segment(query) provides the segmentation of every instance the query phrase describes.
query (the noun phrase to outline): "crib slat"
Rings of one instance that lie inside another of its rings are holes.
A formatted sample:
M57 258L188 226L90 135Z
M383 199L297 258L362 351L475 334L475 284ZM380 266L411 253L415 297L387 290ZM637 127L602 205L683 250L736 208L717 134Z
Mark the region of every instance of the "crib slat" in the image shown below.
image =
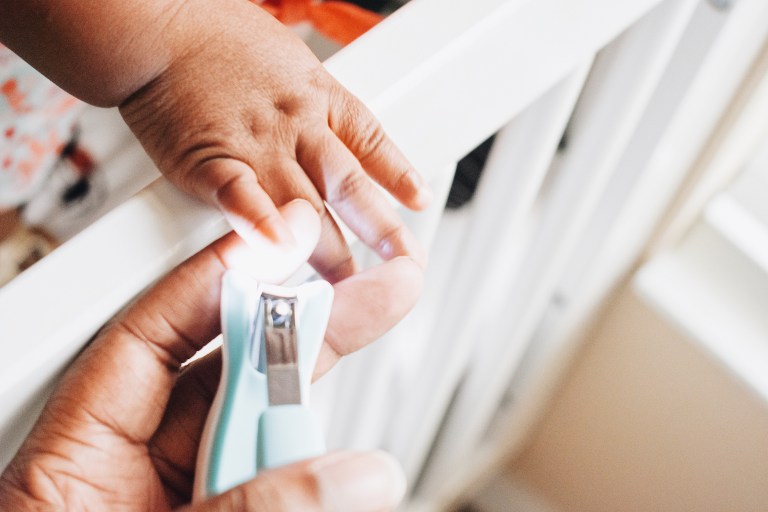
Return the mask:
M662 4L603 51L595 63L572 121L569 148L554 170L552 187L541 200L542 216L519 271L513 278L501 303L503 307L497 315L503 322L471 325L458 335L479 340L454 404L444 424L421 489L424 493L433 490L455 474L455 469L478 445L509 384L512 374L548 304L558 281L580 239L586 225L630 140L691 16L697 0L672 0Z
M477 338L466 330L493 320L497 310L493 305L502 301L514 272L515 260L523 253L527 235L525 224L546 172L589 68L588 62L513 121L498 134L472 205L470 223L448 275L438 276L449 285L439 296L426 297L439 304L430 323L434 330L426 334L424 354L400 372L405 376L391 383L399 394L402 403L393 416L391 431L386 446L396 454L412 477L417 476L432 441L436 427L442 421L448 401L477 345Z
M670 184L686 175L704 146L729 101L734 111L717 130L724 137L721 145L717 134L704 151L716 155L702 160L707 172L722 175L735 172L753 151L768 121L765 111L765 69L767 53L763 45L768 38L768 3L749 0L730 10L718 11L705 2L699 4L662 80L645 112L638 128L584 233L557 289L558 300L550 303L530 339L526 353L515 372L509 392L511 398L494 418L493 427L475 451L473 461L463 460L463 467L471 466L460 487L446 480L440 488L440 498L430 495L431 503L451 502L486 471L521 449L545 408L582 338L586 324L598 303L636 259L676 188ZM736 91L746 73L749 77L741 92ZM749 67L759 57L756 67Z
M605 194L599 215L594 215L588 230L559 287L562 295L575 305L569 313L579 317L578 309L588 310L637 258L683 180L693 174L719 174L721 181L738 171L754 151L768 122L760 103L763 76L768 65L768 4L759 0L745 0L730 11L717 11L705 3L699 5L662 81L642 119L636 135L617 167L617 173ZM686 206L696 212L704 202L686 200ZM683 230L694 214L688 212L677 231Z

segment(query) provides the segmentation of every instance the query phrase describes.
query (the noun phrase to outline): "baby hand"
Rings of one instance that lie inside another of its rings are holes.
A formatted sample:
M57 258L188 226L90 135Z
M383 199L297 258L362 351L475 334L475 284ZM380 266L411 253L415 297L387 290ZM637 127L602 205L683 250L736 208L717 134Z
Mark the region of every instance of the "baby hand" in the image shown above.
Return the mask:
M322 238L309 262L328 280L337 281L356 272L355 262L337 224L327 210L326 202L360 239L386 260L405 254L424 264L424 250L372 181L376 182L411 210L426 207L431 195L425 182L402 155L367 108L331 76L300 39L258 7L247 2L216 2L201 10L201 2L187 2L168 29L173 55L169 65L155 78L120 105L122 115L164 175L178 187L220 208L243 238L257 230L282 245L295 243L276 207L300 197L309 201L322 217Z

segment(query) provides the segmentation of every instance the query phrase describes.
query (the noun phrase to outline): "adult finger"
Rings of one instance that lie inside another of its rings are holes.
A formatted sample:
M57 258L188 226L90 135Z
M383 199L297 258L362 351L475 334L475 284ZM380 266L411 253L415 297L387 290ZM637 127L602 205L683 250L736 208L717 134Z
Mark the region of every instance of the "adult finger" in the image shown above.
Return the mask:
M256 478L214 498L180 509L189 512L239 512L245 510L259 510L275 512L319 512L323 511L344 512L375 512L393 509L401 500L406 490L406 482L401 469L392 457L382 452L357 453L353 452L337 452L328 455L260 473Z
M408 257L398 257L390 261L377 266L339 283L335 287L335 299L325 336L325 342L321 349L315 369L314 378L318 378L329 370L340 358L364 347L382 336L402 319L415 305L421 293L423 282L423 272L420 266Z
M385 260L398 256L409 256L423 265L426 265L426 255L419 242L406 226L381 192L364 172L358 160L342 142L330 130L322 129L307 133L302 136L297 148L297 160L310 176L317 188L340 217L365 244L372 248Z
M426 181L419 174L387 135L379 122L362 102L340 86L337 92L331 99L329 125L332 130L351 151L360 162L365 171L400 202L409 208L419 210L427 207L432 196Z

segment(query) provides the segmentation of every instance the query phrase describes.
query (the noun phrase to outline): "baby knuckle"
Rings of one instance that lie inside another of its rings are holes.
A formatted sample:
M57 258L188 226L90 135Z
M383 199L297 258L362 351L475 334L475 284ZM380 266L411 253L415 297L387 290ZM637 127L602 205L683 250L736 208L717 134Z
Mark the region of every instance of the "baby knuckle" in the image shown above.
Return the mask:
M345 175L328 199L331 204L345 201L359 194L369 185L367 176L361 172L352 171Z
M358 154L361 160L368 160L377 158L382 151L386 143L387 138L383 130L377 121L371 120L363 130L361 131L362 135L358 143Z

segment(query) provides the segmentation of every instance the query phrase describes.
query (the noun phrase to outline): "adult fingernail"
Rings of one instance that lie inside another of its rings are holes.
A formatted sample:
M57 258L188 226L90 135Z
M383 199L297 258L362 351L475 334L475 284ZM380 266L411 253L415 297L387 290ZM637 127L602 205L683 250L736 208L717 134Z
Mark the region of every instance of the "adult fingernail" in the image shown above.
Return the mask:
M342 512L358 512L388 510L395 507L403 498L406 488L406 480L401 468L393 457L383 452L378 451L365 453L342 452L324 457L316 462L312 469L318 481L320 496L324 509Z

